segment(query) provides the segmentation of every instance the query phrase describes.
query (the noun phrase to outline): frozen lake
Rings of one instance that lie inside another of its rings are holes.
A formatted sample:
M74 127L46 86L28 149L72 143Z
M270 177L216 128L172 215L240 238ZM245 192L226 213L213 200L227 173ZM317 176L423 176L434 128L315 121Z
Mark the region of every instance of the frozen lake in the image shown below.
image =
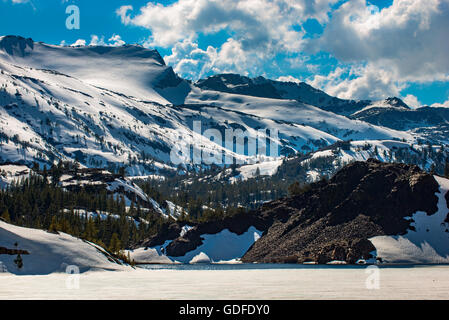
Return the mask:
M255 265L153 265L131 271L113 272L101 271L81 274L78 279L66 274L55 274L44 276L18 276L0 273L0 299L449 299L449 266L426 266L384 267L372 270L362 266L337 266Z

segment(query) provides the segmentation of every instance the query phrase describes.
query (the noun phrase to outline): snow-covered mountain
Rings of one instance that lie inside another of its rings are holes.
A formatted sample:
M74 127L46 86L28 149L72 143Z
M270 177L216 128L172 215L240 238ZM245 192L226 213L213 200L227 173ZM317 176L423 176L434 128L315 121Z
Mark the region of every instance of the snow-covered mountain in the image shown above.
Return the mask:
M128 175L142 175L159 170L170 169L170 152L174 146L179 146L179 137L189 137L193 140L199 141L198 133L193 132L192 121L200 121L204 127L229 128L235 125L248 131L255 138L257 134L256 128L277 128L281 134L277 143L292 150L313 149L338 141L338 137L310 126L288 122L282 122L272 119L208 105L185 105L181 107L140 100L107 90L98 88L71 77L52 72L16 66L6 63L2 63L0 99L1 103L0 116L2 145L1 150L2 161L22 161L29 162L36 160L42 163L50 163L57 159L77 160L87 166L113 169L124 164L129 166ZM203 140L204 147L214 153L223 153L244 160L248 158L211 141ZM411 137L398 132L391 131L390 137Z
M385 107L385 105L373 105L363 109L351 115L350 118L365 121L376 125L380 125L398 130L411 130L423 128L446 128L449 120L449 108L439 107L430 107L426 106L415 109L411 109L403 107Z
M177 103L177 95L188 90L189 84L175 75L172 68L166 65L163 59L156 50L150 50L134 45L127 45L118 47L98 46L88 46L70 47L50 45L40 42L13 36L0 37L0 56L2 61L38 69L52 70L69 75L95 87L102 88L126 94L128 96L164 104Z
M347 115L357 111L371 104L371 101L367 100L362 101L346 100L330 96L324 92L313 87L303 82L289 82L270 80L260 76L256 78L251 78L235 74L219 74L198 81L194 84L201 89L216 91L267 98L294 100L318 107L324 110L343 115Z
M314 106L293 100L264 98L243 95L201 90L194 88L186 98L187 103L192 104L198 104L202 103L226 109L254 115L264 118L283 122L299 124L317 129L322 132L329 134L336 138L335 140L388 139L393 139L413 141L414 137L410 134L383 127L372 125L362 121L352 120L348 118Z
M0 220L0 252L2 272L8 272L20 275L37 275L48 274L56 272L64 273L83 272L95 270L128 270L132 268L124 265L101 247L90 242L79 239L64 233L50 233L42 230L18 227ZM21 260L21 267L18 262L17 258L20 253ZM78 269L71 269L74 267Z
M382 124L377 126L370 118L365 121L363 114L377 110L379 105L402 112L408 108L395 99L386 100L383 104L369 101L351 101L334 98L303 83L292 83L268 80L261 77L252 79L236 75L219 75L194 83L181 79L164 62L158 52L134 45L115 47L94 46L70 47L50 45L16 36L3 36L0 40L0 161L30 164L34 161L47 165L59 160L76 160L86 167L100 167L114 171L125 165L129 176L144 176L176 169L178 164L171 162L171 150L179 151L192 142L216 158L227 156L251 163L258 162L253 154L241 154L217 141L202 138L193 128L193 121L201 121L203 131L212 128L220 130L240 128L255 140L258 129L279 130L279 138L269 137L280 146L280 154L305 153L345 140L363 141L368 140L404 141L410 145L428 138L429 132L420 132L416 127L410 130ZM183 155L188 165L189 155Z

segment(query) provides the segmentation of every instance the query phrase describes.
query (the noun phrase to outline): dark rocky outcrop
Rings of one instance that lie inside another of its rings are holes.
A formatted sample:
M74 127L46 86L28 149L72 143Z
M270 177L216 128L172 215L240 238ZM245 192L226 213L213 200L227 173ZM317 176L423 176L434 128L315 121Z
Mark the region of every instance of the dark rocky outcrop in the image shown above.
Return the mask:
M152 247L161 245L169 240L173 240L166 248L166 254L173 257L183 256L188 252L195 249L203 243L202 235L207 234L216 234L226 229L236 234L240 235L244 233L252 226L256 227L259 231L266 231L276 221L286 222L291 213L291 210L283 210L278 208L275 212L271 212L268 205L266 211L262 212L239 213L235 215L219 220L210 221L205 223L197 224L188 223L192 228L181 237L181 228L187 224L184 222L173 223L164 225L158 234L137 244L134 248L143 247Z
M185 223L167 223L161 226L161 230L155 235L138 243L132 247L133 249L141 247L145 247L147 248L152 247L159 246L165 243L166 241L171 240L178 238Z
M20 57L24 57L27 53L27 49L34 50L34 41L30 38L26 39L22 37L12 35L8 35L0 38L0 49L11 55Z
M201 236L204 234L216 234L226 229L238 235L245 233L253 225L257 230L266 231L272 225L274 220L279 221L286 221L290 213L290 212L280 210L274 213L270 212L265 212L261 214L251 213L240 213L231 217L227 217L222 220L212 221L196 225L183 236L177 238L166 247L166 254L175 257L182 256L201 245L203 240Z
M222 74L209 77L206 79L199 80L194 84L201 89L238 94L260 97L278 99L282 98L273 85L267 80L261 77L253 79L236 74Z
M423 211L433 215L437 210L437 198L435 194L439 187L435 179L415 166L400 164L387 164L372 160L353 163L340 170L330 181L321 181L312 185L311 190L292 198L276 201L260 209L261 213L266 212L289 211L293 213L285 223L275 222L261 239L254 244L242 258L243 262L256 262L273 263L292 262L301 263L309 261L324 263L334 260L339 260L354 263L359 259L368 259L375 248L367 238L379 235L391 235L404 234L410 226L410 221L403 219L418 211Z

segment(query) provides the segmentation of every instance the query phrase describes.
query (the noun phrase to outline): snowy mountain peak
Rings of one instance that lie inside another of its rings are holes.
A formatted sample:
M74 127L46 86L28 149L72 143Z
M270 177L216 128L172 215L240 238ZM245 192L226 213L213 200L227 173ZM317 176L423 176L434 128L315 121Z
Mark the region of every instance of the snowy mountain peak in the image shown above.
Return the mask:
M393 107L402 108L410 110L411 109L405 102L400 99L396 97L392 97L385 99L385 102Z
M33 50L34 46L34 41L30 38L26 39L22 37L18 36L10 35L0 37L0 50L4 51L10 55L24 57L28 52Z
M73 52L77 55L94 56L100 56L112 58L119 58L126 59L124 58L135 59L148 59L148 63L156 63L162 66L165 66L165 62L157 50L148 49L141 46L128 44L121 46L77 46L75 47L71 46L67 46L61 47ZM58 45L53 47L59 47Z
M195 85L204 90L210 90L228 93L244 95L264 98L294 100L318 107L322 109L343 115L349 115L364 108L372 102L370 101L362 101L346 100L332 97L322 91L302 82L279 81L267 79L261 76L255 78L251 78L235 74L219 74L204 79L198 80Z
M7 70L11 65L56 71L80 80L87 84L91 85L145 101L152 101L162 104L171 104L177 99L173 99L173 92L162 92L161 89L177 87L182 81L174 73L172 68L167 66L157 50L151 50L138 45L110 46L67 46L51 45L16 36L5 36L0 39L0 66ZM188 86L184 85L181 91L185 92Z
M126 44L122 46L98 46L94 45L68 46L49 45L42 42L35 42L30 38L25 38L21 36L12 35L0 36L0 49L11 56L19 57L23 57L35 50L35 46L43 46L56 52L59 49L63 50L68 54L76 56L82 55L87 56L104 56L128 58L133 58L148 59L161 65L161 66L165 66L165 62L157 50L148 49L139 45L131 44Z
M280 99L282 98L270 81L262 77L259 77L254 79L236 74L218 74L204 79L198 80L195 85L201 89L217 91L230 93L241 94L252 96L268 98Z
M371 114L376 114L385 112L389 110L405 111L409 111L412 109L400 99L396 97L390 97L384 100L376 101L370 103L365 107L361 109L354 112L353 116L357 117L368 114L373 115Z

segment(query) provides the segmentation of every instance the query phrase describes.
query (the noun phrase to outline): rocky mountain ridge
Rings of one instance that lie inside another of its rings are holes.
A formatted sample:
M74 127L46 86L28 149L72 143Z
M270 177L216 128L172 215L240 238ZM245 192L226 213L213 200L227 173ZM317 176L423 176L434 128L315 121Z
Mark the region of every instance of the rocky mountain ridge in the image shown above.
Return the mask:
M164 232L140 245L149 248L165 244L163 254L175 260L207 244L204 236L216 234L227 230L238 235L244 234L251 226L263 232L262 236L254 242L240 260L246 263L314 263L323 264L335 262L352 264L359 263L377 263L388 262L376 251L378 250L371 240L381 236L398 238L422 229L421 223L414 215L423 211L429 219L446 210L440 225L446 225L446 231L441 235L449 240L449 212L448 206L449 191L441 187L440 178L436 178L413 165L381 163L373 158L366 162L357 162L347 165L329 180L321 180L301 190L297 195L270 202L251 212L238 214L221 221L215 221L194 225L182 232L185 225L174 224L167 228L173 232ZM439 194L446 199L445 207L440 204ZM448 249L448 240L444 248ZM432 237L430 233L424 236Z

